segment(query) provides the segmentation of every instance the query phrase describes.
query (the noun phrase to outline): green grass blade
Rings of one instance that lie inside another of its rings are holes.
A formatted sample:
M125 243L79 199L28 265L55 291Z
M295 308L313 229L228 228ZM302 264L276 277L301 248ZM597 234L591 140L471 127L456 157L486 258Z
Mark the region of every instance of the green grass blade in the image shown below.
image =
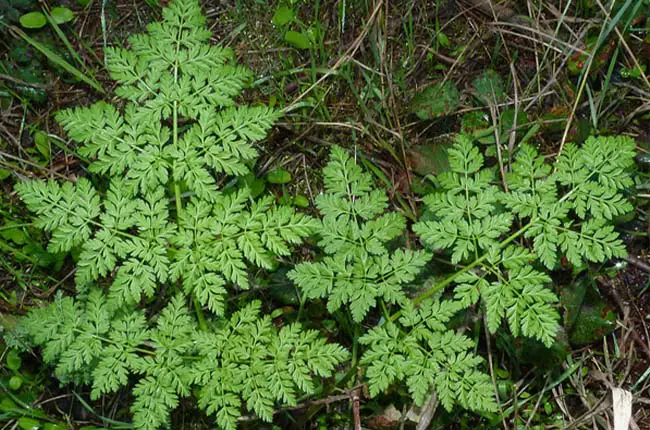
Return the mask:
M15 27L10 28L16 35L24 40L48 58L49 60L77 78L103 94L105 94L104 90L97 81L87 76L82 72L50 49L45 45L32 38L21 30Z
M47 10L43 9L43 13L59 38L66 47L68 51L78 64L82 68L86 69L86 66L72 45L59 26L52 18L50 14Z

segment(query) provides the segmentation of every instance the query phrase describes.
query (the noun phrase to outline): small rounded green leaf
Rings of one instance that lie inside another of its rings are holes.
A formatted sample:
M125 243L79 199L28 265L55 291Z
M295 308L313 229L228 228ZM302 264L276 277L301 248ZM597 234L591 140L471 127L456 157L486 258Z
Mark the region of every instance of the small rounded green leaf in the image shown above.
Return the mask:
M413 102L412 109L417 116L422 120L433 119L445 116L455 112L459 104L460 98L460 92L451 80L445 82L437 83L415 96Z
M77 4L83 7L88 6L86 5L90 4L91 0L76 0Z
M291 181L292 177L289 171L283 168L277 168L267 174L267 181L272 184L285 184Z
M505 92L503 79L495 70L488 69L473 81L474 92L477 99L488 106L497 104L505 98Z
M309 38L306 34L294 31L288 31L285 35L285 41L289 44L299 49L309 49L311 45Z
M252 199L253 198L255 198L261 195L265 190L266 186L263 180L258 178L255 178L248 184L250 189Z
M46 160L50 160L51 148L49 138L47 134L40 130L35 132L33 137L36 148L39 152Z
M295 19L295 13L293 9L283 6L276 9L275 13L272 19L272 23L277 26L283 26L291 22Z
M486 113L482 111L470 111L462 116L461 121L461 130L465 133L473 133L477 132L482 131L490 127L490 123L488 117Z
M61 424L53 423L45 423L43 426L43 430L67 430L68 427L65 426Z
M47 24L47 20L45 16L40 12L31 12L21 16L19 19L21 26L28 29L38 29L43 27Z
M266 185L265 181L261 178L257 178L251 173L246 175L241 177L240 176L238 180L241 185L249 188L250 192L252 198L255 198L259 196L265 191Z
M444 48L449 48L450 46L450 42L446 34L441 32L437 35L438 43Z
M22 362L21 358L19 354L16 350L12 349L7 353L6 360L6 367L11 370L16 371L20 369Z
M13 242L18 245L22 245L26 244L29 240L29 238L23 229L18 226L12 228L12 224L16 223L9 222L4 226L3 230L0 230L0 237Z
M309 201L305 196L301 195L298 195L293 198L293 202L294 206L302 208L307 208L309 205Z
M40 146L38 145L43 145L48 141L48 137L46 133L40 130L35 132L33 138L34 136L35 145Z
M21 417L17 422L19 428L23 430L37 430L41 429L41 423L37 420L31 418L25 417Z
M279 308L272 311L271 316L272 319L275 319L284 315L285 311L285 309L283 308Z
M63 24L72 21L74 18L74 13L69 8L63 7L56 7L51 10L51 14L52 18L56 24Z
M15 402L8 398L3 398L0 402L0 411L4 412L8 412L18 408L18 407Z
M12 376L9 380L8 384L10 389L14 391L16 391L20 389L23 383L23 381L22 377L18 376Z
M6 169L0 168L0 181L2 181L6 179L10 176L11 176L11 171L10 171Z

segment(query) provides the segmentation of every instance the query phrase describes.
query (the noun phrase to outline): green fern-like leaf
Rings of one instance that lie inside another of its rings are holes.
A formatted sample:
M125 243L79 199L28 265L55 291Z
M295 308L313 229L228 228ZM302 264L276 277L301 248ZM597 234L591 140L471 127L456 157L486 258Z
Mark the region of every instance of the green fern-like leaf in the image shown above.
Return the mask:
M29 209L36 214L35 225L52 234L48 249L52 252L65 252L85 242L91 237L94 220L100 216L100 199L96 191L88 180L82 178L75 184L68 182L61 185L53 181L28 181L17 184L16 189Z
M220 428L236 429L237 419L241 414L241 404L245 403L248 409L253 411L264 420L271 421L273 413L273 405L278 403L296 406L298 392L310 394L315 390L314 377L326 377L331 375L336 365L347 357L347 352L337 345L326 344L315 331L304 331L295 323L277 331L269 317L258 318L260 303L254 302L232 316L229 324L213 333L200 335L197 343L202 359L195 364L193 372L195 383L201 386L199 394L199 404L209 415L214 415Z
M134 383L132 411L135 428L154 429L170 426L170 411L195 390L201 407L216 417L219 426L233 428L243 405L268 421L277 405L296 404L299 395L314 393L317 379L328 377L348 354L340 346L326 343L315 331L305 331L296 324L277 330L268 317L259 317L259 303L237 313L227 321L226 296L231 288L247 289L250 267L272 270L320 224L288 206L277 206L272 195L254 199L246 188L231 187L232 179L249 173L258 156L257 143L265 138L281 112L269 107L240 105L235 101L253 74L235 63L232 50L210 45L204 17L197 0L172 0L163 11L163 21L148 24L146 33L131 36L125 47L108 47L104 52L108 71L118 85L115 93L126 101L121 109L104 102L57 112L56 118L89 162L90 177L64 182L29 180L16 185L17 192L35 216L35 225L48 233L50 252L74 252L78 255L75 281L79 294L76 299L59 297L50 306L35 310L20 324L35 346L42 347L45 361L53 366L62 382L90 383L93 400ZM210 351L211 341L227 349ZM201 378L200 372L210 372L210 379ZM197 319L187 310L191 302ZM182 290L185 294L165 294ZM147 306L146 313L137 308Z
M461 136L449 152L451 171L438 176L440 190L425 198L431 219L417 223L413 229L428 247L450 251L452 263L473 262L474 269L456 276L455 296L463 306L470 306L482 300L489 330L494 333L505 319L513 334L535 338L550 346L557 331L559 316L553 305L558 297L547 287L552 281L543 269L554 269L561 255L578 268L589 262L603 262L609 259L625 256L625 247L611 223L614 217L629 212L632 208L623 192L633 184L629 172L633 164L635 143L629 138L591 138L581 147L569 143L557 161L555 173L531 145L524 145L518 149L511 169L504 178L509 189L500 189L494 169L482 168L485 161L468 137ZM503 246L521 235L530 239L531 250L521 246Z
M314 229L315 223L311 218L294 212L290 207L273 207L271 197L252 202L246 189L234 194L218 196L213 204L200 200L193 200L185 209L180 219L180 230L171 240L179 249L171 268L172 279L181 279L186 292L196 294L200 302L219 315L224 311L224 296L226 292L224 285L228 282L235 284L242 288L248 289L247 262L270 270L273 266L273 256L290 256L290 246L297 244Z
M266 421L271 421L275 405L295 406L299 395L315 393L317 379L330 377L338 365L348 357L347 351L338 345L327 343L315 330L305 330L297 323L277 329L269 316L259 317L260 303L254 302L205 331L201 331L187 310L186 299L183 295L175 295L153 322L147 321L143 313L128 307L115 309L101 290L93 289L85 300L78 301L60 296L49 306L32 310L21 322L21 329L29 335L35 345L42 346L45 360L56 366L56 374L61 380L92 384L91 398L95 399L128 385L130 379L138 378L133 390L135 400L131 407L136 428L155 429L169 426L170 411L177 407L180 400L197 389L199 406L215 418L220 428L235 428L243 405Z
M434 391L439 395L448 410L455 404L478 411L492 411L496 408L489 378L477 369L482 360L469 351L475 346L469 338L449 330L445 324L463 307L458 301L427 301L416 307L409 299L407 287L414 281L430 258L429 253L404 249L391 250L390 241L404 233L406 220L396 212L387 212L387 195L373 188L372 178L359 167L348 153L339 147L333 147L329 162L323 171L325 191L315 200L322 216L318 230L319 245L326 255L321 261L300 263L288 275L308 299L322 298L327 300L327 308L331 312L343 309L349 312L353 321L362 322L371 309L380 303L385 313L387 303L401 308L401 316L398 322L389 320L372 329L358 339L366 347L360 362L364 367L370 395L375 397L399 382L405 384L416 404L421 406ZM457 169L471 167L471 163L460 160L460 151Z
M316 198L316 204L323 217L315 230L320 238L319 244L327 256L321 262L308 262L297 265L288 275L302 291L306 298L326 298L328 310L332 312L348 305L353 319L359 323L381 299L388 303L398 303L407 299L402 287L412 282L431 256L427 252L406 250L389 251L386 244L404 232L405 218L396 212L384 213L387 206L387 197L385 193L373 188L371 176L360 168L346 151L339 147L333 147L328 165L323 170L325 192Z
M405 307L399 324L390 322L375 328L360 338L360 342L368 347L360 362L368 366L366 374L370 395L375 396L384 391L397 382L405 383L416 405L422 406L430 394L435 391L446 409L450 410L457 404L466 409L485 412L496 410L492 384L487 374L480 372L477 368L483 360L471 352L475 344L465 336L446 329L444 325L460 308L456 302L442 301L427 301L417 309L409 305Z
M112 178L108 190L95 187L84 177L73 183L27 181L17 186L17 190L30 210L36 213L36 225L51 233L49 251L65 252L80 248L80 255L75 279L80 292L103 278L110 278L110 298L114 305L133 304L153 298L160 286L180 279L186 292L196 296L200 304L222 315L228 286L248 287L248 267L252 265L267 269L275 268L277 258L290 255L292 246L298 244L313 231L316 222L286 206L276 207L271 196L254 201L244 189L226 193L218 188L225 178L247 174L259 154L254 144L264 138L280 114L267 106L238 106L235 100L250 78L250 72L235 64L231 50L207 44L209 36L198 2L194 0L175 0L164 10L163 21L150 24L146 33L129 37L128 48L109 47L106 51L107 69L119 85L116 94L128 100L123 111L102 101L89 107L62 110L56 117L71 138L80 144L79 153L91 160L89 171Z
M510 230L513 218L509 213L498 213L496 204L500 198L501 191L491 183L494 178L494 172L480 169L483 163L482 156L467 137L460 136L458 141L449 151L449 157L451 170L440 179L444 190L430 195L424 200L436 219L417 223L413 229L430 248L444 248L452 250L451 263L455 263L475 257L499 245L501 235Z

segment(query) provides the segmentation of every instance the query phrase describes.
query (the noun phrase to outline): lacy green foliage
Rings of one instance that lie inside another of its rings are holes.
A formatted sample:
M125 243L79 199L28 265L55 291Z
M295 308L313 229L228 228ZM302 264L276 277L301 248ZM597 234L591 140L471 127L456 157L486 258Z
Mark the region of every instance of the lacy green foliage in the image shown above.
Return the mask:
M495 169L483 168L484 158L467 137L461 136L449 153L450 171L437 177L442 190L424 198L433 219L415 224L414 230L430 248L450 250L452 263L474 262L474 268L456 276L455 296L466 307L483 299L489 330L494 333L505 317L513 334L537 338L548 346L552 343L558 326L558 315L552 304L558 297L545 286L552 281L544 269L552 270L557 266L560 254L578 268L588 262L602 262L609 258L625 256L625 248L612 223L613 217L633 210L623 192L633 183L629 171L633 165L635 142L628 137L591 138L580 148L572 144L567 145L556 163L556 172L530 145L523 145L518 151L511 170L506 176L507 191L496 185L499 181ZM522 235L526 239L515 245L507 245Z
M248 268L275 269L279 257L291 255L291 246L298 244L319 225L316 220L296 212L289 206L276 206L272 196L254 200L248 189L220 185L232 183L232 177L247 174L257 158L256 142L263 139L280 113L265 106L237 106L234 100L249 79L251 73L233 63L232 51L207 44L209 35L197 0L175 0L163 11L164 21L147 26L148 33L129 38L130 49L107 48L106 63L112 77L120 83L116 93L127 100L123 110L103 102L57 113L57 118L73 140L79 142L79 153L92 160L88 170L98 176L73 182L27 180L15 188L35 217L35 225L50 233L49 250L56 252L79 251L75 279L80 295L77 299L60 298L46 308L33 311L22 326L36 345L42 346L45 361L56 366L56 375L64 382L91 383L93 398L119 389L137 377L131 410L136 428L153 429L169 425L169 411L177 406L180 399L197 391L199 406L215 416L219 427L234 428L243 406L270 421L274 405L296 405L298 394L313 394L319 377L328 377L347 354L339 345L329 345L315 333L293 325L277 330L268 317L258 317L259 303L254 303L225 320L225 299L229 288L248 289ZM137 305L163 306L168 298L171 291L174 297L162 312L148 321ZM186 310L188 297L196 305L200 332ZM204 321L203 306L219 317Z
M328 310L333 312L345 305L349 306L354 321L361 322L370 309L377 305L377 300L393 303L403 302L407 297L401 287L411 282L430 258L427 252L401 249L389 253L386 243L402 234L405 228L405 218L398 212L386 212L389 203L385 192L374 188L371 176L360 168L345 150L339 147L333 147L330 161L323 170L325 192L316 198L316 205L323 216L316 230L320 238L318 244L327 255L322 261L298 264L288 275L298 286L307 298L326 298Z
M224 285L228 282L234 283L243 288L248 288L246 261L267 269L272 269L275 264L274 256L288 256L291 252L289 245L300 243L311 231L315 225L315 220L295 212L288 206L277 207L273 205L273 197L269 196L249 204L249 193L247 189L219 198L214 204L198 200L192 200L182 214L179 224L179 232L171 238L178 250L170 267L172 279L181 279L186 292L194 292L201 303L208 306L215 313L223 312Z
M305 238L315 232L325 255L317 261L298 264L288 275L307 299L326 299L329 312L348 312L358 330L377 306L385 317L359 339L361 363L372 397L397 384L405 384L416 405L423 405L434 391L447 411L457 406L481 412L497 410L492 385L470 338L446 326L455 314L480 302L491 333L506 320L513 334L536 338L550 346L559 324L548 272L558 266L561 255L576 267L626 254L612 223L615 217L632 209L623 193L632 183L628 171L633 165L634 142L624 137L591 139L582 148L567 144L553 171L531 146L522 146L504 179L485 166L482 154L462 135L449 153L451 171L438 176L440 191L425 198L431 216L413 227L427 247L450 251L451 262L465 267L453 275L453 293L428 298L452 283L449 279L412 300L408 290L431 258L431 252L397 247L396 240L405 233L406 221L400 213L388 211L388 198L345 150L335 146L324 172L325 191L315 201L321 216L315 220L287 206L275 206L272 197L252 198L249 189L233 187L233 178L247 174L258 156L255 143L265 137L280 113L266 106L240 106L234 101L252 75L234 62L231 50L212 46L197 0L173 0L163 13L164 21L148 25L146 34L129 37L128 48L106 49L107 70L118 83L117 95L125 99L123 109L104 103L60 112L56 117L90 162L91 177L63 183L33 180L20 183L15 188L35 217L35 225L50 233L49 251L78 253L75 281L80 294L76 299L58 296L50 306L32 310L18 327L37 346L62 382L91 384L93 400L134 384L131 409L136 429L153 429L170 426L170 413L183 398L194 396L203 410L214 417L219 428L234 429L244 409L270 422L275 407L297 405L299 396L318 393L321 378L328 378L349 353L295 323L278 329L269 316L260 316L261 303L253 302L226 318L226 299L229 289L249 289L249 267L271 270ZM190 301L195 305L196 319L187 311ZM202 308L214 314L206 320Z
M264 420L271 421L274 403L296 405L298 393L312 394L315 390L314 378L330 376L335 366L345 359L348 353L338 345L328 344L314 331L301 329L300 325L294 324L277 329L269 316L259 317L260 302L253 302L231 316L229 320L219 320L212 331L199 331L194 319L189 315L184 295L176 295L153 322L149 322L142 311L129 307L115 309L100 290L93 289L83 301L59 296L48 307L32 310L20 325L32 338L33 343L43 347L43 358L47 363L56 364L56 376L65 382L91 383L91 398L96 399L103 394L117 391L135 377L138 381L132 391L135 398L132 408L135 426L146 430L169 426L169 411L178 406L180 399L188 396L196 390L200 407L215 417L220 428L234 429L244 404Z
M456 403L464 408L481 412L495 412L497 407L494 397L494 388L488 375L477 369L484 359L471 352L475 345L471 338L444 327L452 316L461 309L460 303L452 301L437 301L427 300L416 309L410 302L404 303L399 323L390 321L373 329L359 340L369 348L362 357L361 363L368 366L366 372L370 394L374 396L383 391L396 381L404 381L416 405L422 406L432 391L436 392L443 406L450 412Z
M315 394L317 385L316 378L331 376L335 367L349 356L348 352L336 344L326 344L315 330L302 330L298 323L283 327L278 332L269 315L258 319L259 302L253 302L234 315L228 324L213 333L201 333L197 341L197 347L202 358L193 367L194 382L200 386L199 405L209 413L215 415L219 426L228 429L236 429L236 420L240 415L240 397L246 401L246 406L267 422L272 420L274 402L296 407L298 393Z
M273 266L275 257L289 255L290 247L310 233L315 224L312 220L285 207L275 209L269 197L255 203L244 190L228 194L217 189L225 175L244 175L258 155L252 144L264 137L279 113L267 107L236 106L233 97L239 94L251 73L232 63L232 51L206 44L210 33L204 29L204 18L196 1L174 1L164 11L164 22L149 24L147 34L131 36L130 49L107 48L106 62L112 77L120 83L117 93L130 101L122 113L114 106L101 102L87 108L70 109L58 113L57 118L72 138L81 144L78 152L92 159L89 171L113 177L106 193L96 190L88 180L81 178L76 184L35 181L24 182L16 188L30 210L37 214L36 224L53 234L48 248L56 253L81 247L75 281L81 290L98 279L116 273L111 286L111 298L119 305L139 302L143 296L151 298L160 284L181 279L187 293L195 293L201 304L220 314L224 311L225 286L229 283L248 289L246 269L249 263L268 269ZM170 218L168 190L172 182L176 188L176 220ZM181 190L192 195L186 208L181 208Z
M574 266L580 266L585 262L600 262L615 257L624 257L626 253L623 242L619 239L612 223L613 218L634 210L624 192L634 184L630 172L634 165L636 143L631 138L620 136L616 137L590 138L580 148L574 144L567 144L556 164L557 171L549 175L550 168L545 166L533 148L526 146L522 148L511 173L507 179L513 192L504 197L504 203L521 218L530 219L531 229L524 235L533 240L535 252L547 268L552 269L558 262L558 254L563 254Z
M320 262L300 263L288 275L308 298L324 298L331 313L347 305L354 321L360 322L380 300L383 308L388 303L402 306L402 316L398 322L387 321L360 338L360 343L368 346L360 363L367 366L366 376L371 396L375 396L397 382L405 382L417 405L422 405L432 391L437 392L446 409L451 410L454 404L477 411L492 411L496 409L490 377L477 369L482 359L471 352L475 345L469 338L446 328L445 324L462 307L458 302L430 300L415 308L407 297L407 288L432 256L427 252L404 249L389 250L387 244L405 232L405 218L397 212L386 212L388 201L385 192L373 188L372 177L361 169L347 152L339 147L333 147L329 163L323 170L325 192L317 197L316 204L322 216L317 233L320 238L318 243L326 255Z

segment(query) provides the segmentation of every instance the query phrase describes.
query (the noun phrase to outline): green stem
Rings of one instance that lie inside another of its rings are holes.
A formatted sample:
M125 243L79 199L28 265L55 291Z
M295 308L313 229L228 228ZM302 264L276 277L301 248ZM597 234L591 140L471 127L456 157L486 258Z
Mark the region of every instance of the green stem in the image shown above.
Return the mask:
M299 289L297 289L296 293L298 297L299 301L299 308L297 317L296 321L300 322L301 320L306 298L305 296L300 294Z
M7 230L16 229L16 228L32 226L34 224L32 223L23 223L19 224L11 224L0 227L0 231Z
M203 311L202 306L197 297L193 292L192 297L198 322L199 328L202 331L206 331L209 329L208 328Z
M202 306L195 293L191 294L200 331L207 331L208 329ZM181 187L179 182L174 182L174 188L175 200L178 224L180 225L180 220L183 211L182 200ZM173 107L173 146L177 148L178 138L178 111L177 102L174 100Z
M380 305L385 318L388 320L390 320L390 314L386 305L383 299L380 299Z
M352 353L350 369L344 376L336 385L342 385L347 384L349 380L352 380L352 385L354 385L356 378L358 362L358 353L359 347L358 340L360 336L359 329L359 325L355 324L354 328L353 339Z
M173 127L172 144L174 148L178 148L178 108L177 101L173 101ZM174 184L175 199L177 214L177 220L179 221L182 214L182 200L180 183L176 182Z
M175 183L174 185L175 199L177 214L177 218L181 218L180 217L182 213L182 203L181 188L179 183Z

